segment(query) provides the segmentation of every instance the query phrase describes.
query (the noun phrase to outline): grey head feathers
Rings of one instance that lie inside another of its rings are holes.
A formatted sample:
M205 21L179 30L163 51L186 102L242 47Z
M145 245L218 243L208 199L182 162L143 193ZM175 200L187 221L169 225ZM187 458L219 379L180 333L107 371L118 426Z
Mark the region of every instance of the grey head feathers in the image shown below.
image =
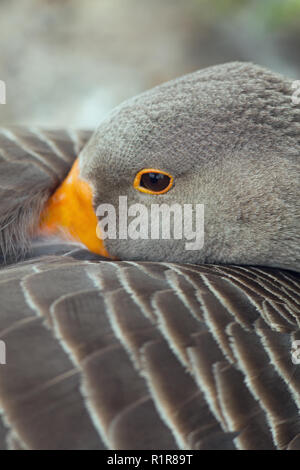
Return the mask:
M235 62L205 69L161 85L120 105L102 122L80 155L81 176L93 184L95 209L100 203L110 203L117 207L119 195L127 195L128 204L139 203L149 206L154 203L205 204L205 240L203 250L189 251L184 249L184 240L106 240L107 251L121 259L148 260L201 263L229 263L273 266L300 270L300 197L300 108L292 103L292 81L252 64ZM175 184L168 193L160 195L143 194L135 190L132 183L137 172L144 168L156 168L167 171L174 176Z

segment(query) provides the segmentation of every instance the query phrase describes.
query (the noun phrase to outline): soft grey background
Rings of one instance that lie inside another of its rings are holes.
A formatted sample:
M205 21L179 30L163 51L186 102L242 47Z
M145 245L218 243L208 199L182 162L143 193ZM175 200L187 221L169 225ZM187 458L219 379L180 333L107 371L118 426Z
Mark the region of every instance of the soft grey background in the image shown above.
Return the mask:
M231 60L250 60L300 79L300 0L75 0L0 0L0 78L7 83L7 105L0 105L0 124L21 124L54 127L62 126L92 128L103 118L108 111L123 100L164 81L206 66Z

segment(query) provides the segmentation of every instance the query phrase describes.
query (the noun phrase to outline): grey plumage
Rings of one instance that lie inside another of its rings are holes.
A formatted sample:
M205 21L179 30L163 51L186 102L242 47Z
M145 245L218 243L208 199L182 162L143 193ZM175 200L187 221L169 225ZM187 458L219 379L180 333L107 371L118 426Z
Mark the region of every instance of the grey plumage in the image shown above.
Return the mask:
M95 260L82 261L80 249L62 256L48 256L28 261L0 270L1 322L1 338L7 343L7 364L0 367L0 399L7 433L3 434L2 446L12 445L7 441L12 431L21 448L113 448L117 449L144 448L157 449L200 448L284 449L292 446L300 432L299 401L299 367L291 362L291 342L299 337L299 276L288 272L257 268L183 265L164 263L111 262Z
M186 264L166 262L171 256L180 261L180 245L166 252L163 262L107 261L78 246L57 241L35 240L24 261L15 264L14 253L25 250L45 201L64 177L91 133L18 129L0 130L0 216L2 259L0 271L0 337L7 345L7 365L0 365L0 448L23 449L104 449L160 449L300 449L300 368L291 361L292 341L300 339L300 273L278 269L282 266L299 271L299 205L299 109L289 106L289 82L252 65L230 64L194 74L150 92L124 105L103 123L81 155L81 174L96 183L95 206L104 192L114 199L111 175L120 180L120 192L126 188L131 200L148 201L131 187L132 177L128 156L132 153L132 172L155 165L168 171L166 148L178 174L174 189L165 195L170 199L183 181L192 181L201 171L206 190L221 203L219 180L216 196L211 191L209 176L218 175L224 186L223 198L232 189L230 203L252 188L259 202L270 210L263 221L260 206L255 218L251 204L245 207L240 221L249 231L237 230L235 241L245 233L233 256L235 262L246 264L250 255L254 264L275 264L276 268L229 265L229 246L221 253L210 248L203 261L227 262L228 266ZM265 236L270 243L268 226L271 220L279 222L283 234L275 234L267 260L262 232L255 233L256 255L253 244L254 222L264 223ZM149 259L149 247L138 246L136 257ZM125 257L134 257L130 246L121 245L120 252ZM186 119L198 120L198 136L193 125L188 133ZM186 108L186 93L199 87L201 94L192 95ZM162 258L165 245L161 245L150 256ZM229 131L235 115L238 122L232 135ZM180 197L191 198L191 191L182 190ZM199 107L199 95L206 114L206 122ZM174 125L176 139L166 132ZM224 97L210 94L224 89ZM181 114L169 106L173 103L182 110ZM239 187L237 177L242 174L245 178ZM190 140L180 141L183 135L190 135ZM198 178L194 186L201 195ZM248 180L250 168L257 170ZM225 154L230 141L233 149ZM289 214L274 211L285 208ZM272 185L266 175L267 164ZM187 168L189 157L193 166Z
M41 129L17 128L0 128L0 163L1 167L0 178L0 257L5 258L21 258L30 246L30 240L37 227L41 211L46 201L66 175L72 163L91 135L89 131L75 131L71 133L62 130L50 131L45 131Z
M291 81L255 65L237 62L201 70L157 87L120 105L103 121L81 154L80 159L82 175L93 183L95 192L95 207L102 203L111 203L117 208L119 194L128 196L128 204L178 203L205 204L205 249L192 252L184 249L185 240L106 240L109 253L123 259L208 263L259 264L300 270L300 108L292 103ZM135 174L143 168L156 168L167 171L176 178L174 187L167 194L150 196L134 190L132 184Z

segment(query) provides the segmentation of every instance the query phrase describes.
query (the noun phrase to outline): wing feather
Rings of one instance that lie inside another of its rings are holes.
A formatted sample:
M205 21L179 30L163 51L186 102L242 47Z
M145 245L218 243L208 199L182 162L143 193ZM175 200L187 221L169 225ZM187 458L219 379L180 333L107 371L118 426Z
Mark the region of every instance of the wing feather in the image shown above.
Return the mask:
M37 226L41 210L50 195L64 178L81 148L90 136L92 132L80 133L68 133L64 130L46 131L18 127L19 128L0 128L0 257L0 261L8 263L12 259L22 256L29 246L29 240Z

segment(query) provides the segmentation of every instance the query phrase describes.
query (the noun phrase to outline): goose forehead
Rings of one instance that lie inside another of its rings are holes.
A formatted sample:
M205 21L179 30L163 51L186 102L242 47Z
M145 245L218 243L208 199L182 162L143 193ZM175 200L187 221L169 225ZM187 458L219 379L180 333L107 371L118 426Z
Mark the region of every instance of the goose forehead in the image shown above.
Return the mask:
M251 64L229 64L197 72L157 87L127 101L116 108L102 121L82 155L81 166L84 176L93 179L100 167L103 175L119 174L130 175L145 167L153 166L179 174L213 159L218 161L225 155L244 151L257 154L261 157L271 151L288 153L299 144L299 132L300 110L292 106L291 99L292 90L290 82L279 76Z

